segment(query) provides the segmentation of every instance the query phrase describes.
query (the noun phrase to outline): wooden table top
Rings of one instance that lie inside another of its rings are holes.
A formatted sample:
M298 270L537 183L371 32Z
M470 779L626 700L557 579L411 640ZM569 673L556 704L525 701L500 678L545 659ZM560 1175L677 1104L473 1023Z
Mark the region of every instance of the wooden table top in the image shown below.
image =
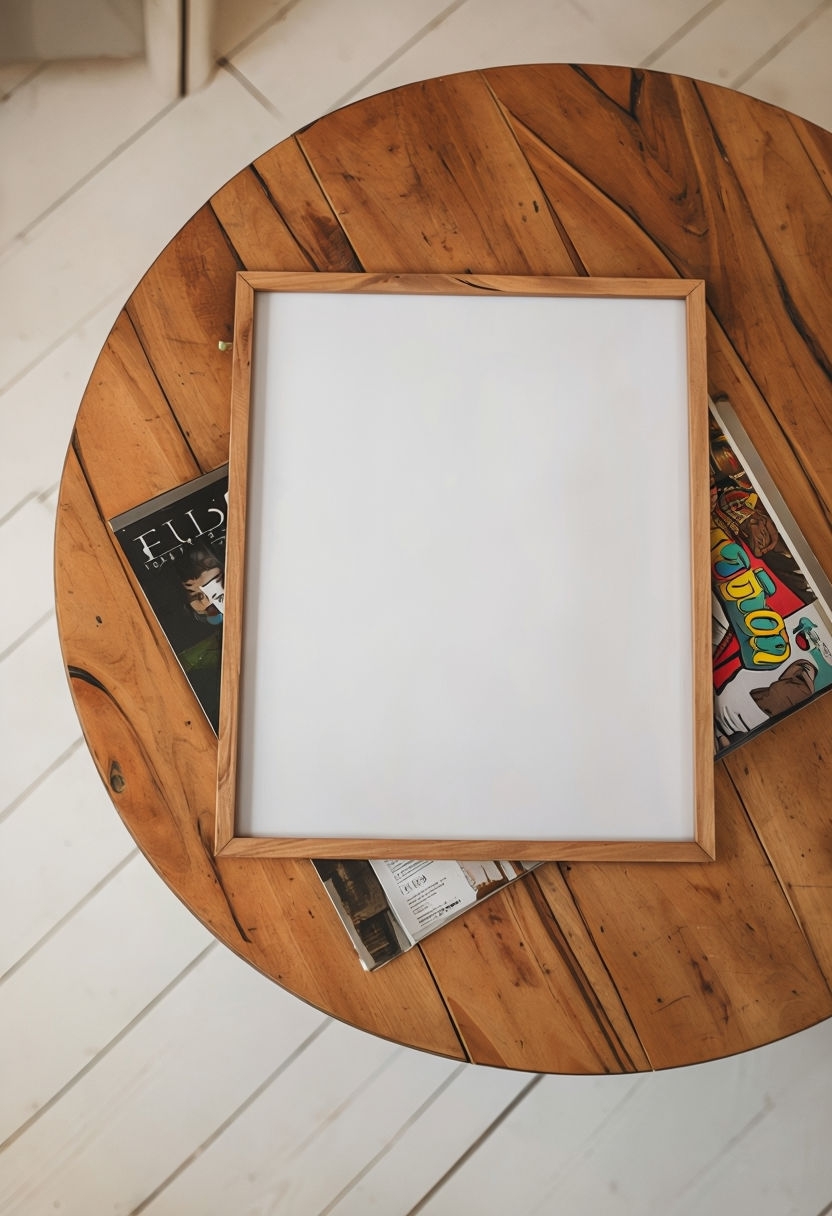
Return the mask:
M212 857L217 743L150 611L134 591L106 520L227 460L231 359L217 344L232 337L235 274L239 269L702 277L709 301L708 346L710 392L729 397L825 570L832 571L832 204L832 136L783 111L728 90L661 73L602 67L539 66L494 69L411 85L337 111L266 153L222 188L173 239L134 291L99 357L81 405L61 484L56 551L58 625L76 707L97 766L124 821L158 873L220 940L280 984L321 1009L371 1032L451 1057L527 1070L582 1073L647 1070L707 1060L765 1043L813 1024L832 1014L832 794L830 784L832 697L822 698L718 763L716 773L717 861L711 864L549 864L473 909L379 972L364 973L309 861Z

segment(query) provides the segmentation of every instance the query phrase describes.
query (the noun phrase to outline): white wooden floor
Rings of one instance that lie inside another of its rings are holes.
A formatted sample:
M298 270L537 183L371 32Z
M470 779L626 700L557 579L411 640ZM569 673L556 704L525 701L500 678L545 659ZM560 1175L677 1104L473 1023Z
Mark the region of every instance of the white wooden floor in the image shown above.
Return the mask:
M220 0L216 43L223 62L207 89L179 102L138 63L0 68L0 573L0 1156L0 1212L31 1216L147 1213L156 1216L481 1214L813 1216L832 1210L832 1021L764 1050L716 1064L635 1079L538 1077L461 1066L393 1046L330 1021L272 985L211 940L137 854L92 769L65 688L52 608L51 543L56 488L77 402L116 311L154 256L213 190L265 148L345 100L419 78L474 67L537 60L644 64L734 85L832 127L832 0L312 0Z

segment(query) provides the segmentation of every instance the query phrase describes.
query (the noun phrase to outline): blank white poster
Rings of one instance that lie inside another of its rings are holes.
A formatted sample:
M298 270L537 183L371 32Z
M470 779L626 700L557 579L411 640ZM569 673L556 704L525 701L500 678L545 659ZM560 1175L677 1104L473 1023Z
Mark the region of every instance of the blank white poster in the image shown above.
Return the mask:
M452 839L689 840L694 837L689 462L685 301L677 299L257 293L255 311L237 809L237 835Z

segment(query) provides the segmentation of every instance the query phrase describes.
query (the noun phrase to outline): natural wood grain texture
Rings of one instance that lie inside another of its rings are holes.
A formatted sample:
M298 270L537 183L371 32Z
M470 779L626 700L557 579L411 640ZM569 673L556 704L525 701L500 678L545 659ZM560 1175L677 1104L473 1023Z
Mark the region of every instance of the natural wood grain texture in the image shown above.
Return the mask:
M477 1061L516 1068L580 1072L645 1070L651 1066L609 973L578 912L557 865L550 862L520 884L494 896L422 943L421 947L435 975L441 976L446 1000L469 1052ZM482 975L493 976L493 982L482 983Z
M787 425L799 455L806 461L810 457L815 490L829 509L832 502L832 433L829 428L829 385L832 363L823 345L832 326L832 216L828 189L821 177L809 170L807 153L786 113L774 107L764 108L751 99L716 87L702 84L698 87L716 139L730 163L749 215L777 281L792 332L801 341L806 355L814 360L820 377L821 391L813 394L807 371L804 391L771 395L780 420Z
M345 109L310 127L298 138L366 271L446 271L568 275L577 271L533 177L485 83L475 72L416 84Z
M236 175L211 198L210 204L243 266L251 270L270 270L276 267L300 271L312 269L312 261L303 251L270 199L263 181L250 166Z
M756 831L767 852L830 987L832 983L832 799L829 792L829 766L832 755L832 705L828 699L822 699L772 728L767 748L765 735L725 759L726 770L742 793Z
M352 837L335 839L318 837L254 837L237 836L218 847L218 855L226 857L332 857L377 859L410 855L417 850L425 859L460 859L477 860L509 852L523 860L556 859L645 862L708 862L713 855L696 841L656 841L628 840L618 841L473 839L377 838Z
M736 173L723 154L694 81L658 73L645 73L633 116L625 112L576 70L543 67L492 69L485 74L502 105L651 235L680 275L705 279L709 302L744 362L755 368L755 379L775 411L790 402L822 403L828 394L828 380L789 306L786 291L737 181ZM755 101L765 124L769 107Z
M708 331L711 394L715 400L727 395L758 451L763 453L766 467L821 565L827 571L832 571L832 519L815 488L816 480L812 462L812 453L799 454L793 441L792 432L775 415L716 320L711 316Z
M217 467L227 459L231 369L231 357L218 349L218 342L232 340L235 275L240 267L210 207L206 204L164 250L134 291L126 308L167 400L203 471Z
M462 1053L441 999L417 950L400 960L405 966L374 976L364 973L344 944L343 929L310 862L215 862L212 856L217 741L195 702L169 648L156 638L129 589L109 533L99 517L74 454L70 452L62 483L56 568L61 632L74 697L98 770L133 837L168 884L208 928L237 953L311 1003L384 1036L459 1058ZM76 586L87 588L90 599L72 594ZM125 588L118 602L111 599L113 587ZM281 904L280 917L274 914L275 900Z
M796 115L789 113L788 120L795 131L811 162L830 195L832 197L832 133Z
M582 64L578 70L604 94L624 110L631 114L638 95L644 76L643 72L624 70L616 66Z
M573 1073L626 1072L645 1066L644 1052L636 1047L633 1060L617 1035L612 1022L533 880L512 886L466 913L462 918L423 943L422 948L435 974L441 975L444 997L470 1055L480 1063L526 1069Z
M550 863L536 869L533 879L568 945L577 966L602 1006L616 1040L633 1066L642 1071L652 1066L613 980L577 906L564 876L565 864Z
M706 307L704 285L699 283L688 296L686 318L687 335L688 445L688 464L690 531L689 567L690 575L691 619L690 660L693 673L693 741L695 808L695 839L706 855L713 859L715 848L712 706L711 605L709 579L702 571L710 566L705 554L710 555L710 505L706 489L709 471L708 400L706 340Z
M570 238L577 254L590 276L609 275L644 277L676 274L672 261L646 230L623 208L610 199L517 119L513 122L521 146ZM811 452L796 454L791 436L778 419L736 351L713 308L709 307L707 339L709 386L712 397L728 396L759 450L765 454L766 465L824 568L832 571L832 533L829 516L815 488ZM724 268L718 268L719 274L732 274L733 262L726 256ZM614 69L628 77L625 69ZM812 136L819 130L810 126Z
M359 271L362 267L341 225L295 137L281 143L257 159L252 167L260 179L270 199L310 265L321 271ZM293 269L289 263L272 263L271 269Z
M717 768L717 860L709 866L643 867L579 864L565 868L567 882L589 930L609 970L653 1066L659 1068L714 1058L793 1032L832 1014L832 996L730 781L721 766Z
M63 480L57 544L59 621L65 658L103 684L72 680L86 737L115 802L149 859L219 938L305 999L375 1032L459 1057L461 1049L437 989L446 995L472 1058L543 1069L668 1066L752 1048L831 1014L829 748L832 709L826 699L806 707L728 758L717 770L718 861L710 865L550 865L372 976L363 975L322 887L300 862L212 857L214 745L172 656L158 639L101 523L105 503L155 494L193 458L183 436L177 440L126 327L115 331L101 367L130 384L127 394L92 382L79 415L76 445L99 501L98 512L72 453ZM241 261L254 267L263 240L286 260L265 269L567 274L705 278L710 309L707 336L710 392L727 395L822 564L832 571L829 386L817 350L828 356L828 236L832 213L832 136L804 121L712 86L627 68L507 68L409 87L335 113L263 156L185 227L142 283L128 308L174 415L188 432L201 468L225 459L232 357L216 353L216 341L230 336L234 272ZM137 424L146 406L148 451L136 452ZM492 908L503 943L489 931ZM206 372L198 392L192 371ZM564 1043L548 1027L564 1026Z
M229 456L229 513L226 536L226 561L225 570L227 589L224 622L214 845L217 853L228 847L235 837L235 810L238 754L239 690L242 661L242 638L244 614L245 542L248 495L249 426L255 293L246 276L238 273L236 285L231 408L231 440Z
M670 298L695 301L692 325L699 348L696 353L697 373L703 369L702 346L704 339L704 298L699 281L677 278L598 277L519 275L424 273L310 273L241 271L241 278L255 291L360 293L365 294L468 295L490 294L611 298Z
M151 497L199 475L200 470L179 429L139 342L127 313L122 311L117 319L105 346L95 365L85 395L87 408L78 415L73 446L82 463L93 475L97 499L104 517L108 519L136 505L142 498ZM113 452L119 452L120 460L113 460Z

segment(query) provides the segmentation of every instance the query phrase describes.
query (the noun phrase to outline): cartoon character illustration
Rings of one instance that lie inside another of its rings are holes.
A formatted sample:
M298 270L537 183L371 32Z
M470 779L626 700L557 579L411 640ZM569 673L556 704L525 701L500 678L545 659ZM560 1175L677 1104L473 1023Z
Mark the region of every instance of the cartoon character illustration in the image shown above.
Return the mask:
M816 592L793 553L778 521L774 519L713 414L710 431L711 553L713 638L714 718L717 754L812 698L820 690L832 685L832 638ZM816 603L817 618L804 610Z

